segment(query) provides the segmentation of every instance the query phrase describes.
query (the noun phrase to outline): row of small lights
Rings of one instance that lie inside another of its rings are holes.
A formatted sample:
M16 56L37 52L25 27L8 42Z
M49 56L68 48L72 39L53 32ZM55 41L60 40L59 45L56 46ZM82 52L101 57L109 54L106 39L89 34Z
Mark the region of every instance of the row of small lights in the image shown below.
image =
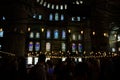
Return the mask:
M109 57L113 56L111 57L118 56L119 56L119 54L110 52L106 53L108 52L98 52L94 53L92 50L89 54L91 55L85 55L88 54L85 50L83 53L84 56L80 56L83 57L87 57L85 58L90 57ZM50 57L54 56L51 54L57 54L59 53L55 53L53 50L50 54L50 52L46 52L44 53L48 56L52 56ZM35 54L33 53L28 53L28 56L33 56ZM44 52L37 53L37 51L35 56L40 56L38 55ZM71 54L70 51L68 51L66 52L70 55ZM62 54L64 54L64 52L60 51L58 51ZM53 57L58 57L56 56L55 56ZM77 51L76 50L76 52L77 52ZM77 55L77 57L78 57L78 56Z
M50 8L48 9L53 9L60 10L58 9L63 10L63 5L65 10L67 9L67 4L59 5L57 3L57 5L50 3L45 2L47 1L41 0L37 0L37 4L38 2L39 4L44 6L45 7ZM83 1L81 0L77 0L74 2L72 3L78 5L83 4ZM51 8L50 6L51 4ZM60 5L60 9L59 7Z

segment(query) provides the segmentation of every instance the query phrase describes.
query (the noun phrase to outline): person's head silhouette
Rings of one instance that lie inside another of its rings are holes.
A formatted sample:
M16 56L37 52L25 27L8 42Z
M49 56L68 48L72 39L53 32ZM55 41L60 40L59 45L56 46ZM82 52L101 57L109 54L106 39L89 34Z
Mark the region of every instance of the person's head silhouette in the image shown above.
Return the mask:
M38 58L38 62L45 62L46 56L45 54L40 54Z

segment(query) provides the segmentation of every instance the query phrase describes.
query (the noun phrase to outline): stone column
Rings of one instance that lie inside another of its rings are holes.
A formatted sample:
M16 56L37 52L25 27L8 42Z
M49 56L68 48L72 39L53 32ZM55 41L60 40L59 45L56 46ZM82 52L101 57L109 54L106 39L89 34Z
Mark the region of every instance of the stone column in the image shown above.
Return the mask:
M5 12L6 20L6 25L4 27L4 33L5 31L4 36L3 51L12 53L16 55L18 57L25 56L25 39L26 33L25 35L27 28L26 30L27 26L27 13L25 9L25 5L23 3L15 2L14 3L7 5L6 4L7 8Z
M91 30L89 28L85 28L84 31L84 50L88 55L91 50L91 38L90 33L91 35Z

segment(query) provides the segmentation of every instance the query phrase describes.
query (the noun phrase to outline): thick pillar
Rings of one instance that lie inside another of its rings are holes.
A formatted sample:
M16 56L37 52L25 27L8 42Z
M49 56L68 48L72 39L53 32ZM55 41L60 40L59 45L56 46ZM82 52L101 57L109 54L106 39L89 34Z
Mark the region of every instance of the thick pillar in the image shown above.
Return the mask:
M91 50L91 38L90 33L91 35L91 29L87 28L85 28L84 31L84 50L88 55Z
M19 57L24 56L25 54L25 34L27 29L25 28L27 28L26 23L27 25L27 21L26 17L27 19L27 14L25 10L25 7L23 3L14 2L14 3L7 5L8 6L6 12L5 10L6 22L7 22L5 26L4 27L4 33L5 31L4 36L3 51L12 53Z

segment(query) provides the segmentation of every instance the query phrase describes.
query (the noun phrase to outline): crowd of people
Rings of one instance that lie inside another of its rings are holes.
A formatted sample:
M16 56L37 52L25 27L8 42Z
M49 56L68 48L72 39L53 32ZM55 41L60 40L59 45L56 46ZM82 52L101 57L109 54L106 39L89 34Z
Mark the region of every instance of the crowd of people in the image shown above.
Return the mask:
M89 59L84 58L83 57L82 62L76 62L75 59L72 58L68 56L65 61L63 61L60 59L56 62L58 63L54 63L54 61L50 60L49 59L46 63L45 61L45 57L46 59L45 55L40 55L39 58L39 60L37 64L32 68L31 69L28 73L28 79L31 80L115 80L115 78L119 79L119 75L118 75L120 68L119 70L120 66L120 61L119 57L107 58L103 58L99 59L95 58L87 58Z
M82 62L79 62L75 61L75 59L68 56L65 61L62 61L62 59L56 59L55 61L51 59L46 61L45 62L46 56L44 54L40 54L39 57L37 64L32 67L29 71L27 71L26 66L25 59L21 57L17 58L13 57L1 58L0 61L0 70L1 80L3 79L4 80L8 79L17 80L111 80L120 79L119 75L120 69L120 58L119 56L108 58L107 57L96 59L98 58L82 58Z

